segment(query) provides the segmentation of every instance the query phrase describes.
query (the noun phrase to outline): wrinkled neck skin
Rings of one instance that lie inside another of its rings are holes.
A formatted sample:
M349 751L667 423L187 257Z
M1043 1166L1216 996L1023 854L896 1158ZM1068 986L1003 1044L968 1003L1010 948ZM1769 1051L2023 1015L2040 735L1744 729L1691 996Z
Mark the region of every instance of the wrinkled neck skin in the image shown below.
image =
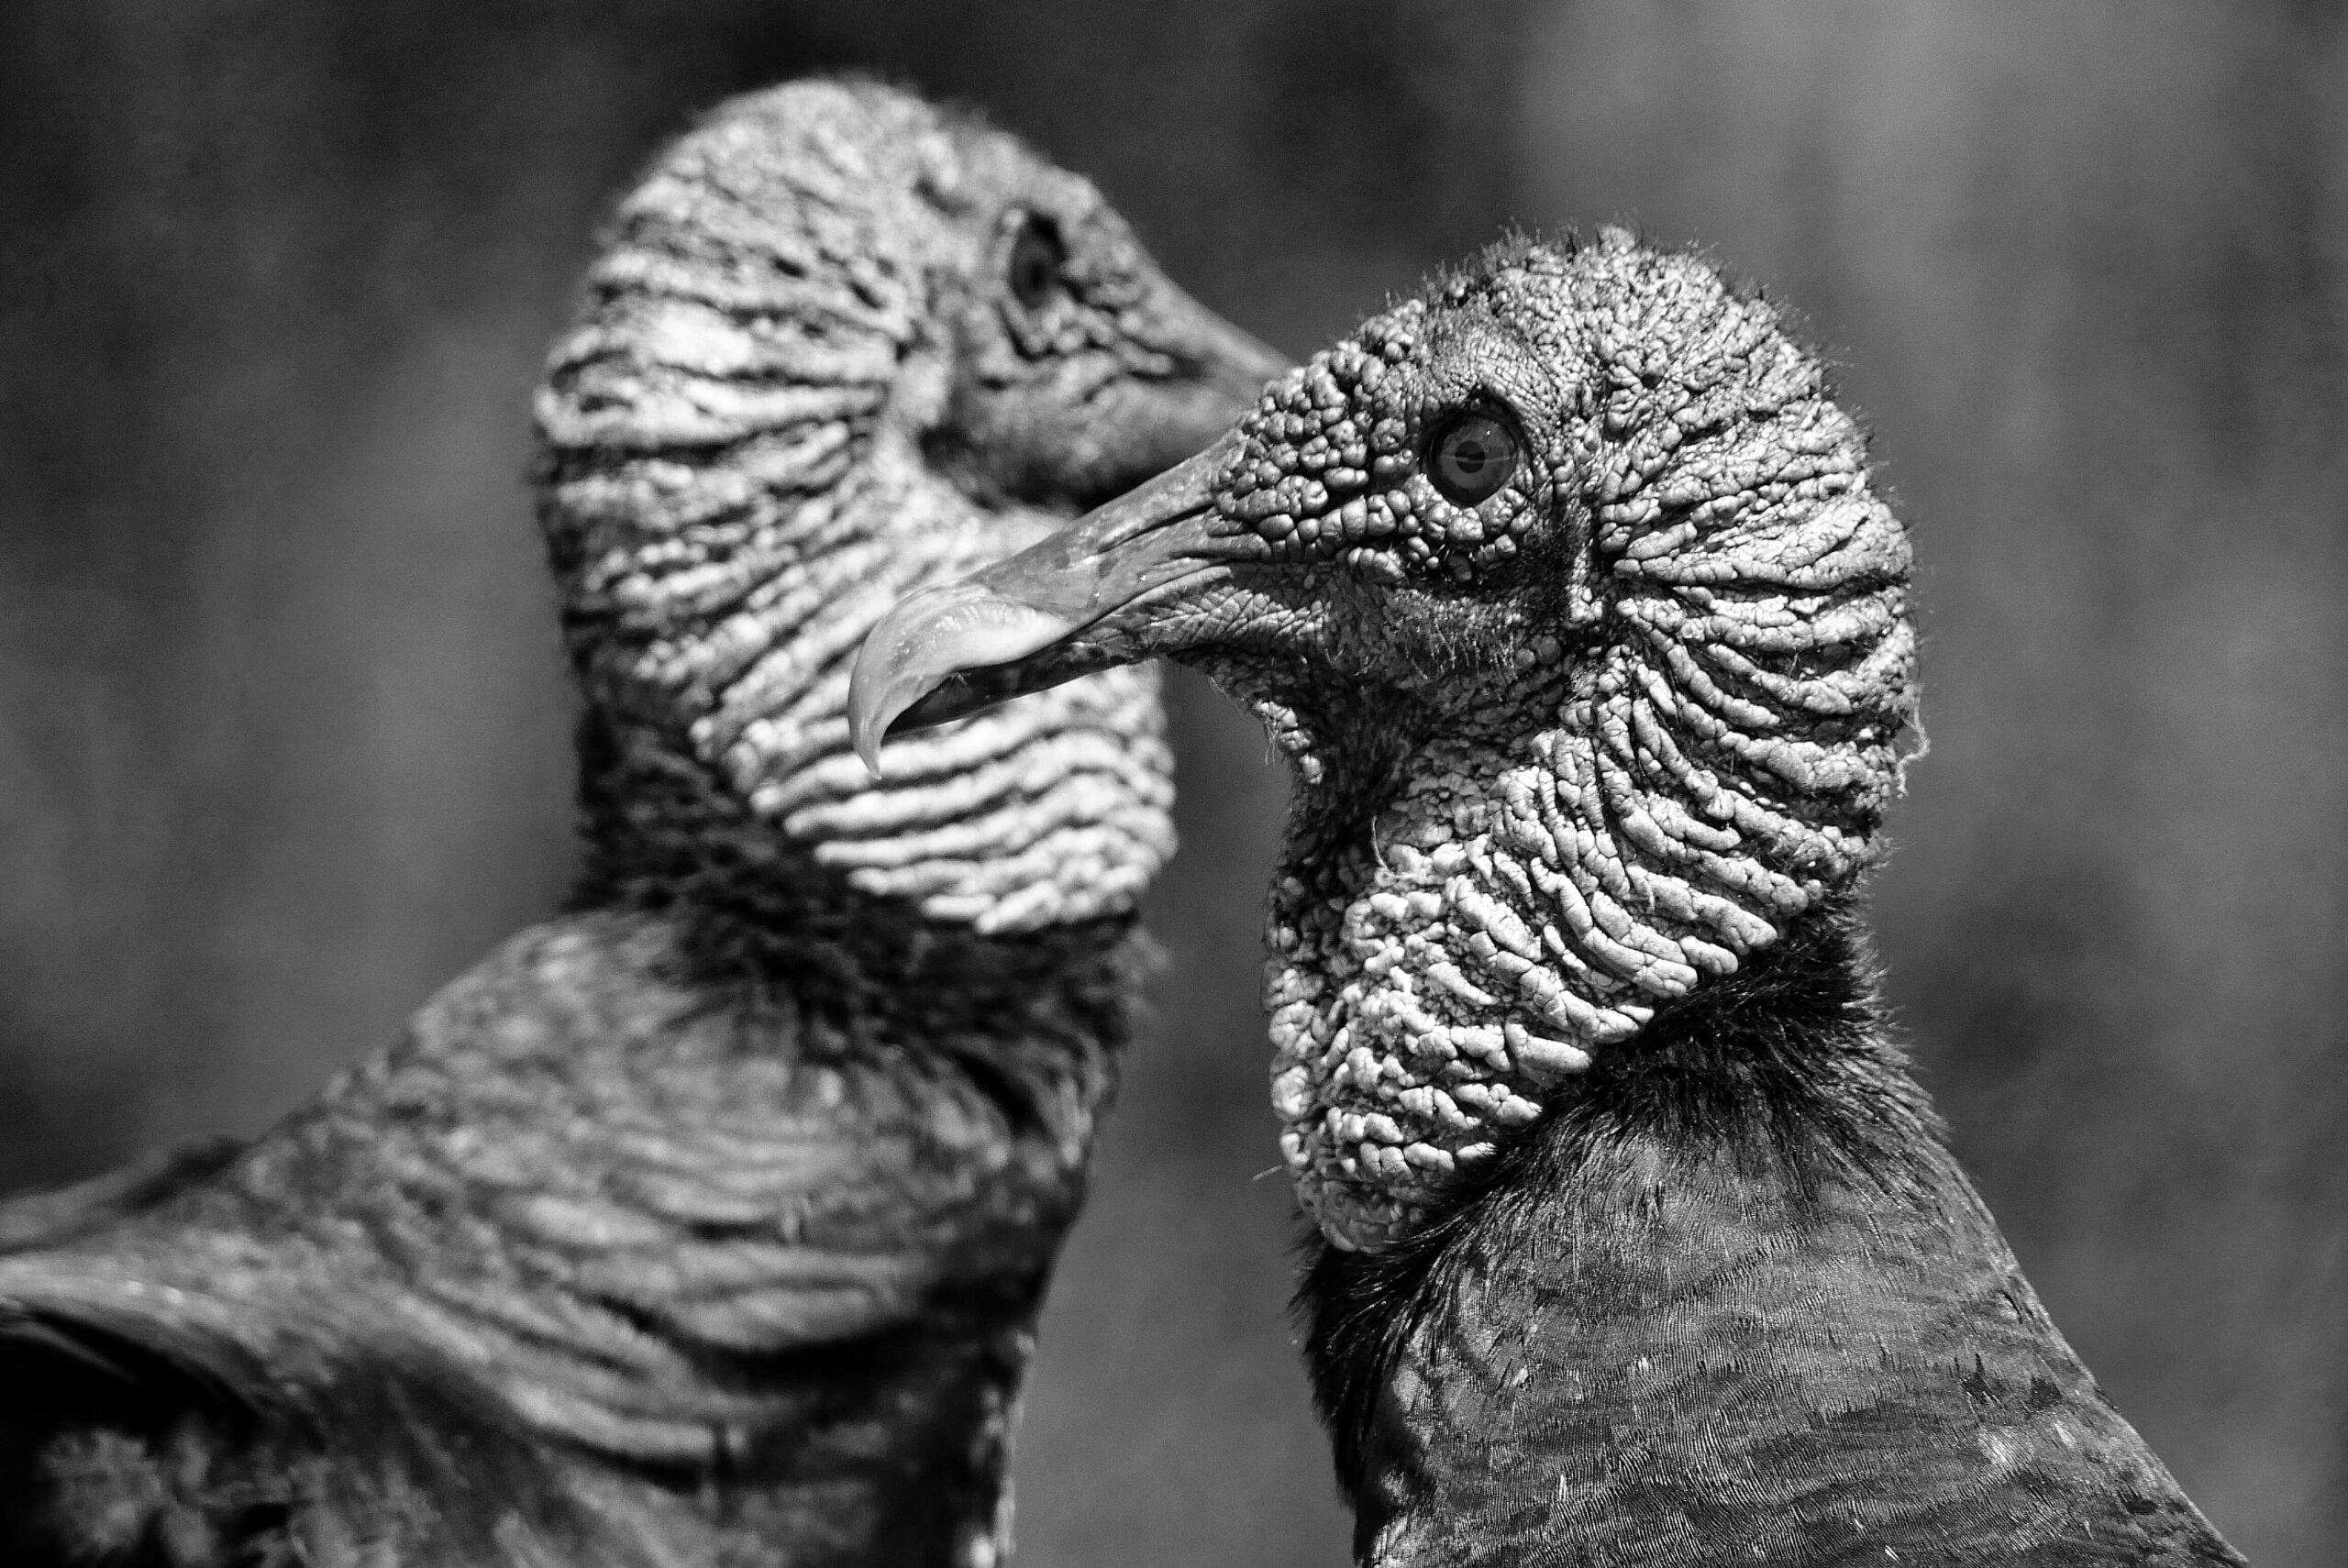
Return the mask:
M1833 859L1843 824L1824 802L1774 790L1732 845L1652 790L1586 789L1607 811L1578 815L1576 782L1608 778L1602 660L1451 682L1441 705L1403 687L1372 692L1305 684L1310 717L1257 705L1306 778L1272 900L1269 988L1284 1148L1323 1234L1298 1297L1316 1397L1357 1519L1356 1555L1379 1568L1559 1562L1623 1568L1777 1562L1954 1564L2009 1561L2240 1564L2061 1339L1962 1171L1880 1015L1853 905L1865 839Z
M1041 984L1096 988L1123 965L1138 895L1171 849L1169 768L1152 671L1113 671L1027 705L892 744L885 780L874 782L848 748L844 708L848 657L896 594L1041 533L1057 520L1031 508L981 507L886 447L786 523L790 529L871 525L871 545L836 544L794 566L788 544L778 544L754 608L666 627L665 647L618 671L589 663L591 705L581 728L581 822L586 854L575 906L662 911L681 923L692 955L715 977L752 977L849 1028L967 1026L975 1037ZM767 654L737 669L708 668L710 651L759 642ZM958 548L915 550L892 531L916 519L918 538L958 540ZM702 663L679 682L676 665Z
M969 572L1035 540L1063 515L1012 498L999 475L971 492L930 466L922 448L967 389L952 281L973 268L962 227L936 221L967 177L952 139L923 113L897 106L906 124L854 147L819 138L782 156L725 119L710 125L625 204L577 329L557 348L537 411L544 445L540 512L586 712L581 745L582 903L689 910L744 958L812 976L868 970L869 1000L943 963L966 975L1043 944L1099 945L1101 930L1121 925L1170 848L1170 774L1151 676L1118 671L888 747L888 778L875 786L849 749L844 707L852 655L881 613L913 590Z
M1662 1007L1730 974L1869 863L1873 798L1852 799L1842 772L1802 742L1765 742L1765 764L1744 767L1729 746L1675 748L1671 729L1689 723L1692 702L1664 712L1634 643L1506 671L1437 675L1443 707L1406 688L1360 691L1334 685L1310 714L1265 713L1306 779L1270 903L1268 995L1282 1149L1307 1209L1335 1245L1379 1248L1405 1238L1520 1130L1567 1099L1593 1059L1630 1040Z

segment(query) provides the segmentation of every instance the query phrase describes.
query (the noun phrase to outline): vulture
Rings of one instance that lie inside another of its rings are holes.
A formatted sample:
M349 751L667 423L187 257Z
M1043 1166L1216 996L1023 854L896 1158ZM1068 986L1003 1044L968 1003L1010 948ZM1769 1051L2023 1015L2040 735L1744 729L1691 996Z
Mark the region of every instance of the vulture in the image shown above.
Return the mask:
M426 1003L403 1032L272 1129L0 1209L0 1562L106 1565L997 1564L1008 1552L1007 1446L1039 1306L1135 1008L1135 899L1171 849L1169 760L1151 679L1125 669L892 748L892 788L867 791L844 713L852 653L898 595L995 560L1211 442L1285 363L1177 290L1092 187L976 118L868 82L804 81L728 103L681 137L621 204L537 401L539 505L579 688L582 878L564 913L520 933Z
M860 745L1079 674L1159 655L1199 667L1259 717L1293 766L1294 804L1269 898L1267 998L1280 1151L1316 1232L1299 1291L1310 1374L1365 1564L1432 1565L2237 1564L2241 1562L2106 1397L2042 1308L1945 1138L1880 1003L1859 900L1913 745L1917 703L1908 539L1871 482L1863 435L1769 304L1707 264L1608 228L1591 241L1505 240L1285 374L1215 446L1014 558L899 605L861 651L850 703Z

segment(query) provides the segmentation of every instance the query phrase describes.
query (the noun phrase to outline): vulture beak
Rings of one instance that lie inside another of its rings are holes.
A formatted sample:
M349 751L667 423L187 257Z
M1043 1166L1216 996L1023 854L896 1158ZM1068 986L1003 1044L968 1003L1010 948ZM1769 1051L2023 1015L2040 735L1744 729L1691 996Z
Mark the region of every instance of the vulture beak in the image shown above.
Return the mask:
M1293 361L1170 285L1166 288L1159 332L1146 335L1165 342L1183 378L1197 382L1224 414L1213 428L1196 431L1191 451L1221 435L1237 413L1253 405L1269 381L1291 370Z
M1234 430L1210 447L991 568L962 580L921 590L902 601L875 626L860 648L850 680L848 712L854 747L877 778L880 743L887 735L928 727L1110 667L1140 661L1163 651L1151 628L1236 562L1263 558L1262 541L1219 517L1214 490L1243 438Z
M1160 357L1151 371L1134 370L1102 388L1091 407L1090 462L1081 465L1085 481L1069 491L1087 504L1109 499L1180 463L1224 434L1257 400L1267 383L1290 370L1290 361L1168 284L1152 291L1147 320L1134 329L1135 338Z

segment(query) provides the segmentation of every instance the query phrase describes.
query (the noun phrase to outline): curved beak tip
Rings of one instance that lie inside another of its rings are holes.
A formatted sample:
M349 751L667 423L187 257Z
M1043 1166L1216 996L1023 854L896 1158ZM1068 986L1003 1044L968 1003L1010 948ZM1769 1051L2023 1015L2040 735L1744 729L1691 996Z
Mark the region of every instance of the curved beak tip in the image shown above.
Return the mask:
M958 718L1019 695L1146 654L1130 646L1112 657L1101 646L1079 646L1069 640L1155 592L1230 558L1228 544L1212 527L1214 484L1242 436L1230 430L1206 449L974 577L921 589L899 602L875 623L858 651L848 683L847 708L850 743L874 778L880 778L883 742L902 719L916 729ZM925 701L951 681L957 689Z
M883 776L880 752L892 724L909 709L957 673L1020 658L1066 636L1075 627L1067 618L1000 595L980 582L969 580L923 589L903 600L876 624L860 647L850 678L847 708L851 743L874 778Z
M879 781L886 776L880 760L880 735L872 725L851 719L853 748L872 780Z
M852 705L849 716L851 745L871 778L877 781L885 777L880 756L880 744L888 722L894 714L880 714L879 702L860 707Z

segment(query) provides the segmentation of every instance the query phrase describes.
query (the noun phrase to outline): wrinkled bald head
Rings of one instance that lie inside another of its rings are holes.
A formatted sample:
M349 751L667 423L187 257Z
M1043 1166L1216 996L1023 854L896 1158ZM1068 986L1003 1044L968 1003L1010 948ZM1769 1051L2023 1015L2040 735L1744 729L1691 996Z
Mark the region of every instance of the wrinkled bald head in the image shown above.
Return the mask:
M873 639L876 661L906 648L942 669L957 660L924 626L949 615L1035 628L987 677L991 695L1119 659L1163 654L1202 665L1261 714L1297 761L1303 788L1287 870L1273 890L1269 994L1284 1150L1308 1207L1340 1244L1379 1246L1404 1233L1511 1130L1533 1122L1602 1051L1626 1049L1657 1006L1731 972L1869 865L1914 711L1905 534L1869 487L1862 435L1766 303L1733 292L1697 258L1652 252L1612 230L1589 248L1509 244L1379 316L1279 382L1217 447L1019 558L906 605Z
M1078 507L1144 479L1211 440L1281 362L1173 287L1091 185L977 120L870 83L808 81L730 102L672 146L619 206L608 247L591 270L579 324L556 350L537 409L543 447L541 516L564 595L566 630L590 708L584 790L592 836L607 875L642 880L698 874L711 862L811 856L862 894L908 900L929 918L1006 932L1125 911L1169 849L1168 762L1150 678L1124 670L1068 687L1045 708L994 715L893 748L891 790L862 793L842 713L849 657L873 620L902 592L1000 559Z

